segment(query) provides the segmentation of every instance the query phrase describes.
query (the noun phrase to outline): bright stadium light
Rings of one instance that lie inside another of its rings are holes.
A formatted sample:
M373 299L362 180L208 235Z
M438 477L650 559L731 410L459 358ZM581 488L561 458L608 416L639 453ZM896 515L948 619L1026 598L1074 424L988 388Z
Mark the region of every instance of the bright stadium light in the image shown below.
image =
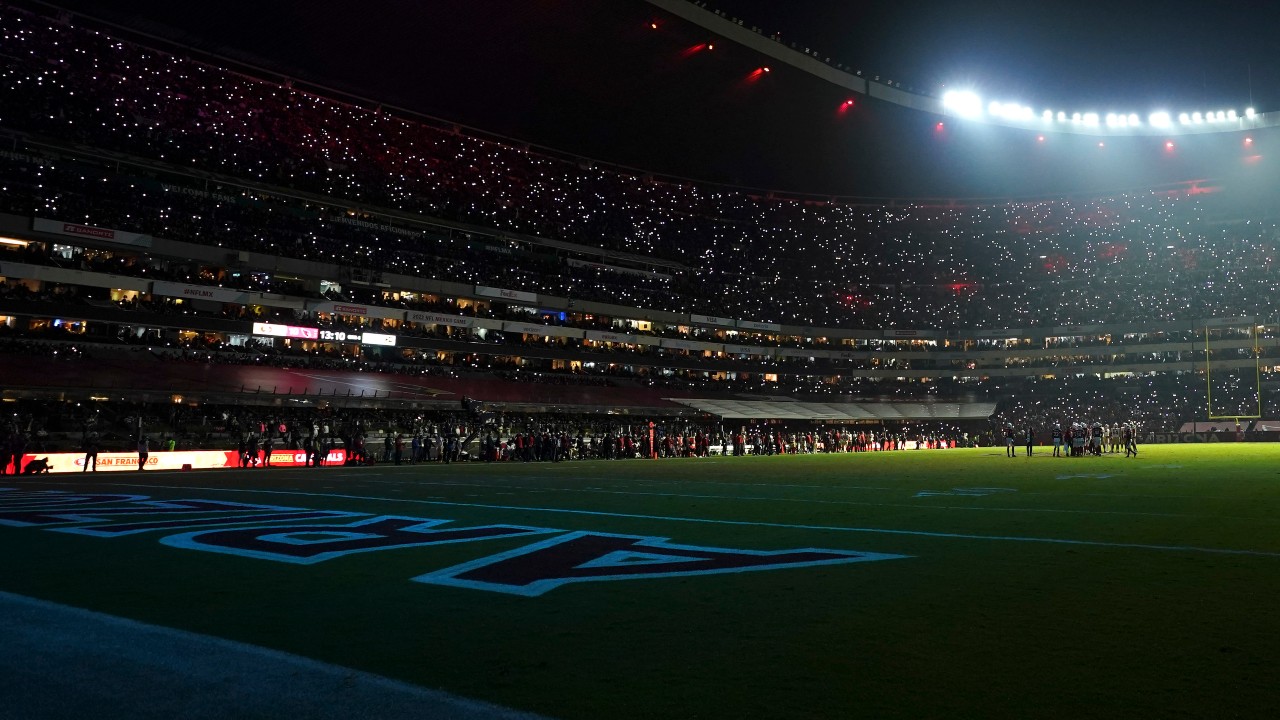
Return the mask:
M1044 122L1051 122L1053 119L1053 112L1047 109L1042 112L1042 118Z
M1256 117L1256 112L1254 108L1250 107L1245 110L1245 118L1252 120Z
M982 102L980 97L972 91L954 90L944 94L942 99L943 107L958 116L966 118L977 118L982 116Z
M1194 112L1191 116L1192 124L1201 124L1204 122L1204 118L1200 112Z
M1135 113L1130 113L1127 118L1128 125L1133 126L1137 126L1141 124L1139 116Z
M1085 113L1083 116L1083 121L1085 125L1090 126L1097 126L1099 123L1099 117L1097 113L1090 112L1092 113Z
M1119 123L1119 117L1114 113L1108 113L1105 117L1105 121L1106 125L1110 127L1116 127Z
M1067 114L1063 111L1059 111L1056 116L1058 122L1066 122L1068 119Z
M1227 111L1227 119L1234 122L1238 120L1238 116L1236 111L1234 109Z
M1152 126L1158 128L1166 128L1172 126L1172 121L1169 113L1165 111L1160 111L1149 114L1148 123Z
M1190 115L1184 112L1179 114L1179 122L1183 125L1189 125L1192 121Z

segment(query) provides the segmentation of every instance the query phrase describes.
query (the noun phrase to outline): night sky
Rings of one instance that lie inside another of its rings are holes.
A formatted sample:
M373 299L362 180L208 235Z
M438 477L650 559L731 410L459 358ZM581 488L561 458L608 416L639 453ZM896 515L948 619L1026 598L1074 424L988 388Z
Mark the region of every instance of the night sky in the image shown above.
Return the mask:
M743 78L769 60L723 41L712 53L685 51L711 39L703 29L664 14L643 0L447 0L443 2L254 2L180 3L143 0L105 7L89 0L63 0L61 6L342 91L521 140L658 173L732 184L824 195L978 197L1098 192L1205 177L1227 177L1241 171L1237 137L1187 138L1175 156L1162 152L1163 139L1119 140L1098 153L1095 139L1056 136L1042 144L1028 131L949 125L939 133L935 117L856 96L852 112L838 112L848 93L784 65L756 83ZM1280 25L1280 4L1186 2L1027 2L966 0L895 2L719 0L708 5L872 75L935 92L965 83L987 96L1069 111L1242 110L1251 102L1260 111L1280 109L1280 63L1269 35Z

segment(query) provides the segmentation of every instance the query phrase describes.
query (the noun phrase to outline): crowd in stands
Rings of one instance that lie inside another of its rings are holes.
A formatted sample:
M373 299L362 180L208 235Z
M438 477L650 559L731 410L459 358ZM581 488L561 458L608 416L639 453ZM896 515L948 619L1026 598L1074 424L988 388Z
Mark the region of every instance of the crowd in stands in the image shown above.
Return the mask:
M8 6L0 6L0 131L12 140L0 153L0 212L61 220L276 256L618 305L635 309L692 313L811 327L955 329L1174 322L1214 317L1275 317L1280 309L1280 230L1264 211L1240 214L1209 196L1136 192L1113 197L945 206L781 199L718 187L667 181L458 132L450 125L345 103ZM514 360L518 346L548 341L438 327L395 332L493 345L493 352L443 359L430 352L354 356L330 349L230 344L151 331L91 339L148 348L174 361L453 375L477 373L512 381L605 386L633 384L733 392L849 395L896 399L965 395L999 401L993 424L1045 428L1081 420L1138 424L1142 432L1173 428L1206 408L1203 384L1173 373L1105 380L1093 376L915 383L858 378L869 363L845 361L838 381L813 375L804 358L761 360L740 377L712 378L707 372L659 371L664 351L653 347L603 352L573 340L559 345L600 355L595 367L564 369ZM647 432L582 417L501 424L472 438L480 456L528 458L673 454L730 446L778 452L859 445L855 435L806 440L817 428L789 428L782 433L704 425L663 428L663 444L647 449ZM614 331L608 318L531 316L502 304L461 305L449 298L388 299L377 291L346 286L320 293L256 267L239 272L125 253L86 251L61 254L6 247L6 259L160 280ZM281 441L328 435L350 444L377 426L395 449L400 435L413 462L430 442L475 434L474 417L346 414L322 433L314 418L301 415L258 421L309 430ZM106 290L49 287L36 291L14 281L0 284L0 300L109 304L146 314L198 313L248 320L244 307L211 312L143 296L113 302ZM0 353L72 361L92 353L88 340L53 325L36 331L0 328ZM199 423L160 419L188 443L213 426L229 437L250 434L254 411L232 408ZM989 429L897 428L871 444L902 446L907 435L955 443ZM1106 356L1068 353L1109 340L1048 340L1067 366L1098 367L1114 361ZM32 408L23 435L72 422ZM252 319L289 321L297 311L267 308ZM1172 345L1197 341L1191 331L1173 329L1162 338ZM794 344L743 333L734 344ZM1179 349L1145 358L1154 365L1184 359ZM640 334L688 337L658 323ZM1268 390L1264 415L1280 410ZM787 374L779 383L760 379L770 371ZM329 317L323 327L354 327Z
M4 168L21 191L9 197L7 209L243 249L640 307L808 325L878 327L997 327L1274 314L1277 230L1274 222L1217 222L1212 199L1137 193L1113 198L937 207L770 199L723 188L669 183L458 133L454 127L347 104L10 8L0 9L0 32L11 59L0 78L0 127L52 140L85 145L186 171L216 173L259 189L173 192L135 178L82 175L51 162L23 171L11 157ZM509 254L511 249L477 242L465 233L410 231L379 223L349 224L341 207L377 213L469 223L494 232L521 233L678 264L665 278L565 265L549 252ZM289 193L308 192L326 202L284 200Z

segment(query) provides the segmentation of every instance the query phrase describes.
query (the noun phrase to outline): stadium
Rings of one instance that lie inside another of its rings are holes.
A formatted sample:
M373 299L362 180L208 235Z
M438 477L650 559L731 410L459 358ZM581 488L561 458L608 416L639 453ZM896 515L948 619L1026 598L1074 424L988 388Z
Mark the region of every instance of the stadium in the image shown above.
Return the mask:
M1087 89L1090 61L1055 83L1029 58L996 77L935 67L949 36L926 29L958 14L828 6L810 13L759 2L626 1L605 3L472 3L357 13L338 4L98 7L91 3L0 2L0 668L0 718L1269 717L1278 626L1268 602L1280 585L1276 474L1280 436L1280 290L1275 66L1251 58L1246 81L1152 75L1145 51L1114 73L1132 100ZM1050 5L984 21L992 34L1054 25L1108 41L1136 34L1126 10L1111 31Z

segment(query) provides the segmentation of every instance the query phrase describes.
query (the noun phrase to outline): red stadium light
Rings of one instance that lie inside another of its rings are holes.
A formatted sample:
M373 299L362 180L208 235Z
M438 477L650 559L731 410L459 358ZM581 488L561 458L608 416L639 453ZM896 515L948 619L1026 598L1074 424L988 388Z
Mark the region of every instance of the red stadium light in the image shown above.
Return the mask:
M687 58L704 50L710 50L710 45L705 43L701 43L685 49L681 54L682 58Z
M1244 137L1244 142L1245 146L1252 145L1253 141L1254 140L1250 137L1246 137L1245 139Z
M770 68L766 67L759 67L751 72L746 78L746 82L754 82L758 80L766 73L770 72Z
M935 130L936 132L940 132L944 130L945 126L943 122L938 122L935 126Z
M853 108L855 104L854 100L850 98L845 100L839 105L837 110L838 114L842 115L846 113Z

